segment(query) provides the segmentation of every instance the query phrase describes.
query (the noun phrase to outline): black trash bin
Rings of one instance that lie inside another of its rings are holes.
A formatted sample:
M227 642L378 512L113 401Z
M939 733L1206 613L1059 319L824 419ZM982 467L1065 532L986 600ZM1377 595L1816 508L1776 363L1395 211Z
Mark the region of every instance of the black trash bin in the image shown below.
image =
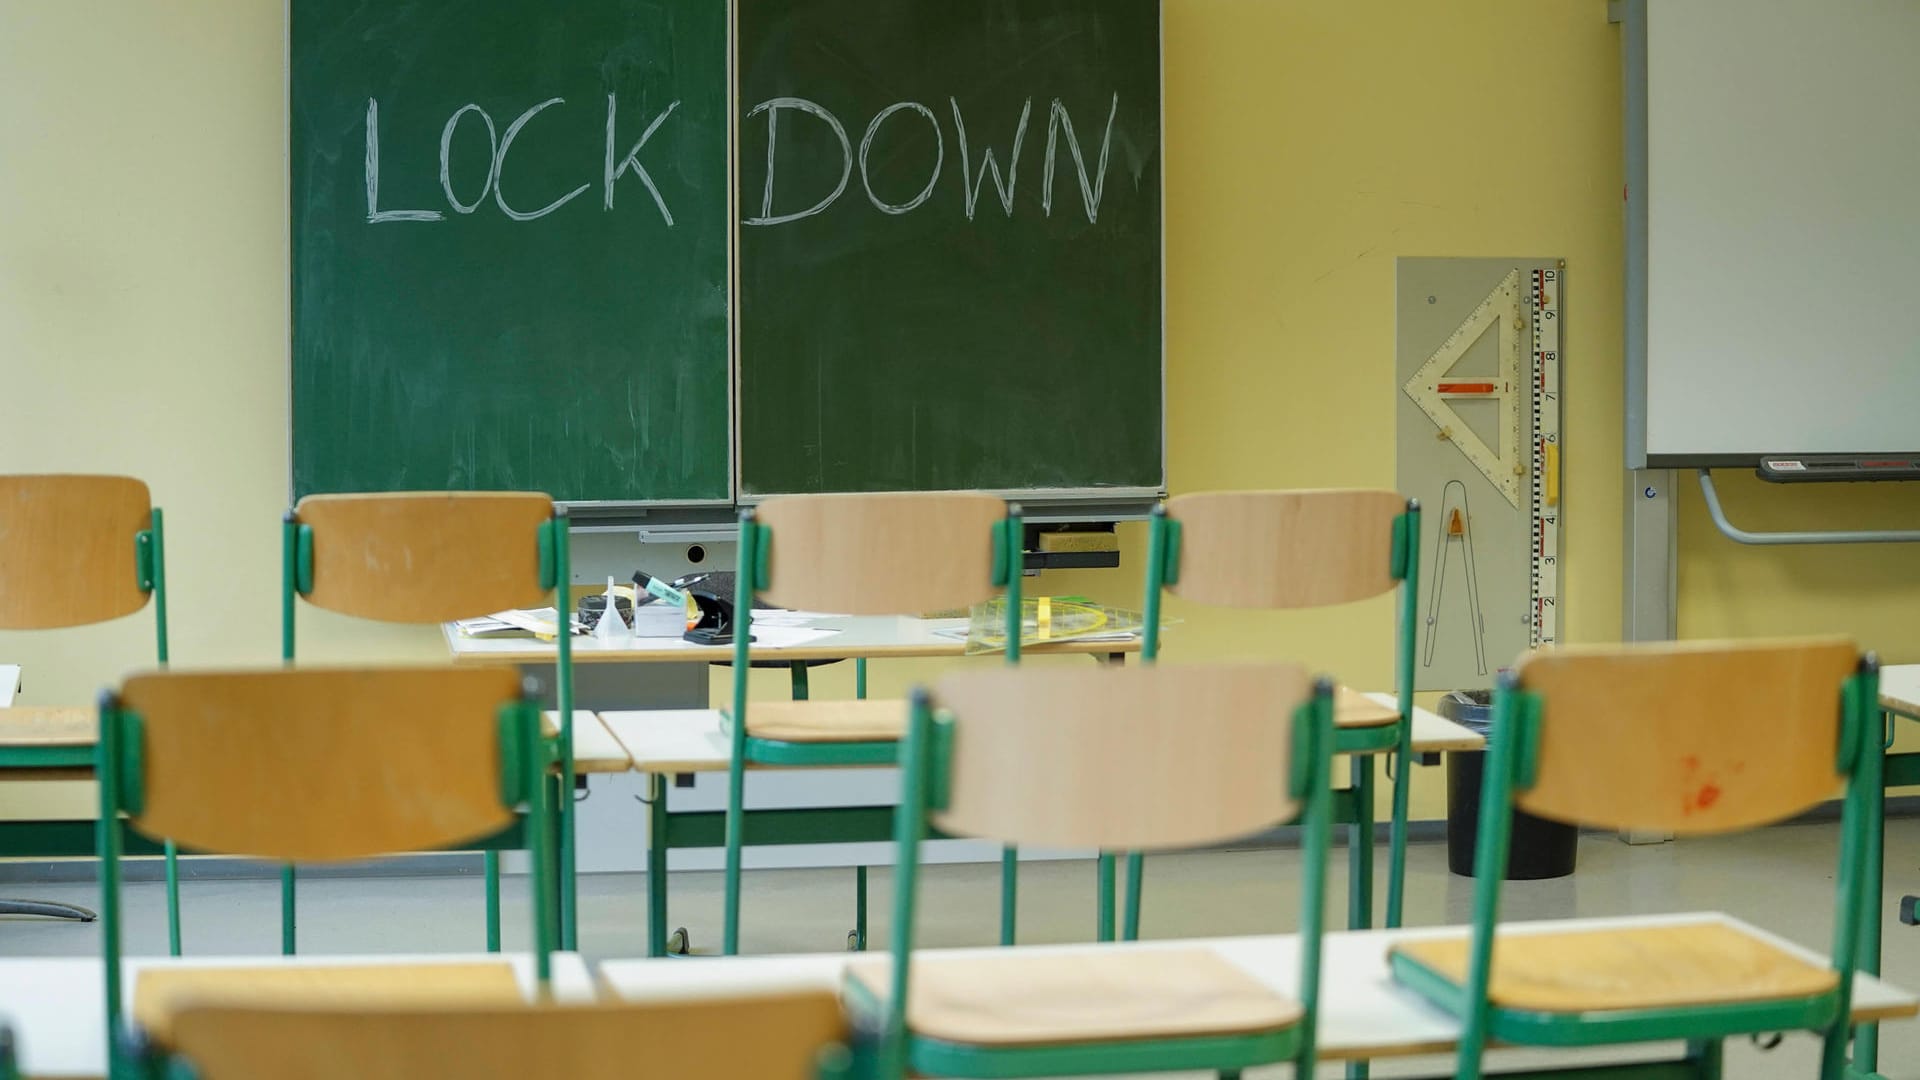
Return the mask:
M1513 815L1506 880L1532 880L1565 877L1575 870L1578 831L1575 826L1536 817L1516 808ZM1473 877L1486 753L1456 751L1448 754L1447 842L1449 870L1455 875ZM1491 694L1485 691L1453 692L1440 699L1440 715L1486 736L1491 725Z

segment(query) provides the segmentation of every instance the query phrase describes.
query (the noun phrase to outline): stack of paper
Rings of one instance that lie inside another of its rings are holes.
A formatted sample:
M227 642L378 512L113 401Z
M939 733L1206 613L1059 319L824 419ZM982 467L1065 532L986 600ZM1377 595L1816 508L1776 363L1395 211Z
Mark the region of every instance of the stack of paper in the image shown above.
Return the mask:
M557 613L555 608L525 610L515 609L499 612L486 616L457 620L454 625L463 635L471 637L498 637L530 635L543 640L551 640L555 637ZM571 620L572 634L577 635L587 633L577 616Z

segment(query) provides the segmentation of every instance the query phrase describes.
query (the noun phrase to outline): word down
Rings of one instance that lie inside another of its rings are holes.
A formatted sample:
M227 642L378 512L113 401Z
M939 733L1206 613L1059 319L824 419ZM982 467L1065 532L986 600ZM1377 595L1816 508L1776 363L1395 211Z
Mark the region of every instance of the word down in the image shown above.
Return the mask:
M856 150L842 121L823 105L800 97L776 97L755 105L746 115L749 120L765 115L765 176L758 214L743 220L748 226L778 226L822 214L846 193L857 164L864 194L873 207L886 215L904 215L919 208L934 196L948 158L948 140L940 117L927 105L914 101L897 102L880 110L870 120ZM824 125L837 144L841 160L837 185L806 209L775 213L778 165L783 113ZM1111 98L1092 168L1067 108L1057 97L1047 106L1046 139L1041 180L1041 205L1044 216L1052 217L1058 149L1063 141L1071 158L1088 224L1097 223L1109 164L1119 97L1116 92ZM970 141L965 118L957 99L948 98L964 213L969 222L975 217L982 189L989 176L1005 215L1013 217L1020 161L1033 112L1033 98L1025 100L1015 125L1004 174L992 146L981 146L977 170L973 164L974 143ZM869 163L890 121L896 124L924 123L932 131L934 152L923 187L903 200L877 192Z

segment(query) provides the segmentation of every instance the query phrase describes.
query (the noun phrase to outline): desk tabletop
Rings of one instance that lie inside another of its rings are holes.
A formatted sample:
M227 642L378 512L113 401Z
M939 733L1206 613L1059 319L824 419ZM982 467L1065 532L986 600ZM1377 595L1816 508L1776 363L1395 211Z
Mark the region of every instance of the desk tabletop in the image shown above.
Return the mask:
M723 730L720 710L712 709L605 712L599 716L631 757L635 771L643 773L679 773L724 772L728 767L730 744ZM1416 706L1413 721L1413 751L1422 752L1482 749L1485 743L1479 734ZM1394 706L1391 694L1367 694L1368 698Z
M860 658L932 658L965 656L965 641L948 635L967 626L966 618L930 619L888 616L830 616L806 623L811 628L835 632L794 646L753 644L750 659L778 661L841 660ZM574 638L572 655L575 663L702 663L732 659L733 646L700 646L675 638L637 638L613 647L588 636ZM454 662L553 663L557 652L556 644L527 637L476 638L463 635L453 623L441 625ZM1138 635L1121 639L1060 642L1023 647L1023 653L1101 655L1139 652L1141 645ZM785 623L769 629L796 629Z
M1920 664L1885 666L1880 671L1880 703L1883 709L1909 717L1920 718Z
M21 747L91 747L97 739L98 712L92 707L28 706L0 707L0 746Z
M105 1072L105 1028L100 960L95 957L0 959L0 1021L12 1025L23 1075L37 1077L102 1077ZM125 960L124 990L127 1010L132 1010L142 971L173 971L191 969L232 969L280 972L303 968L318 971L356 967L426 967L442 975L450 965L509 965L523 995L531 999L536 986L531 954L410 955L350 956L139 958ZM594 1000L594 983L585 963L576 953L558 953L553 955L552 986L555 1000L578 1002Z
M594 713L586 710L574 710L573 745L574 769L576 774L601 773L621 773L629 771L632 766L630 755ZM557 735L559 730L558 722L560 714L556 709L543 712L544 729L548 735Z
M1456 1048L1460 1023L1390 977L1387 952L1396 943L1467 933L1467 927L1332 932L1324 936L1319 1041L1322 1060L1349 1060L1445 1053ZM795 956L715 958L693 963L674 958L603 962L599 967L602 987L625 1000L684 998L762 990L841 987L848 962L864 954L841 953ZM1299 935L1278 935L1104 945L1022 946L1022 951L1074 954L1096 949L1208 948L1281 994L1298 997ZM1719 913L1508 923L1502 932L1523 933L1636 926L1723 923L1754 933L1813 960L1820 956ZM1857 975L1852 1013L1856 1021L1907 1018L1920 1009L1920 998L1868 975ZM920 956L991 953L992 949L926 950Z

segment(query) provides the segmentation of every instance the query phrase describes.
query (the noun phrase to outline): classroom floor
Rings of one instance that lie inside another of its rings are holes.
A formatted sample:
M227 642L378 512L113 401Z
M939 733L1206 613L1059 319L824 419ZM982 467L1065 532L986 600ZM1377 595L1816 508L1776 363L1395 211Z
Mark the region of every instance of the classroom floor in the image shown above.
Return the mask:
M1577 874L1563 880L1510 884L1504 915L1518 919L1715 909L1725 911L1823 952L1830 947L1835 827L1815 824L1786 826L1735 836L1631 848L1604 834L1582 837ZM479 881L468 877L311 879L300 893L302 949L308 952L473 951L484 943ZM1163 937L1254 934L1293 926L1297 917L1296 850L1283 849L1162 856L1150 859L1142 936ZM852 870L767 870L748 873L742 948L749 952L823 951L841 948L853 914ZM278 946L277 886L271 879L190 880L184 887L185 945L189 953L272 953ZM997 865L927 867L923 878L922 941L937 945L986 944L997 935ZM1034 862L1023 866L1019 933L1023 944L1088 940L1093 934L1093 870L1089 862ZM591 960L640 956L645 950L644 878L634 873L582 877L580 942ZM1892 921L1900 891L1920 892L1920 818L1889 821L1885 974L1907 988L1920 987L1920 930ZM1465 922L1471 905L1471 881L1447 874L1444 844L1424 843L1409 849L1408 923ZM0 918L0 956L84 955L98 950L95 926ZM718 873L686 872L672 876L673 922L690 928L696 951L717 942L721 892ZM1768 1053L1743 1040L1728 1044L1728 1077L1813 1076L1819 1044L1795 1034ZM164 951L164 896L157 882L126 886L127 948L136 954ZM1920 1080L1920 1020L1882 1027L1881 1069L1894 1080ZM0 894L66 900L97 907L92 884L0 884ZM885 943L889 890L885 870L871 873L871 940ZM510 879L503 918L509 949L525 942L524 895ZM1377 1063L1376 1077L1444 1073L1443 1061ZM1344 919L1344 872L1332 874L1331 914Z

